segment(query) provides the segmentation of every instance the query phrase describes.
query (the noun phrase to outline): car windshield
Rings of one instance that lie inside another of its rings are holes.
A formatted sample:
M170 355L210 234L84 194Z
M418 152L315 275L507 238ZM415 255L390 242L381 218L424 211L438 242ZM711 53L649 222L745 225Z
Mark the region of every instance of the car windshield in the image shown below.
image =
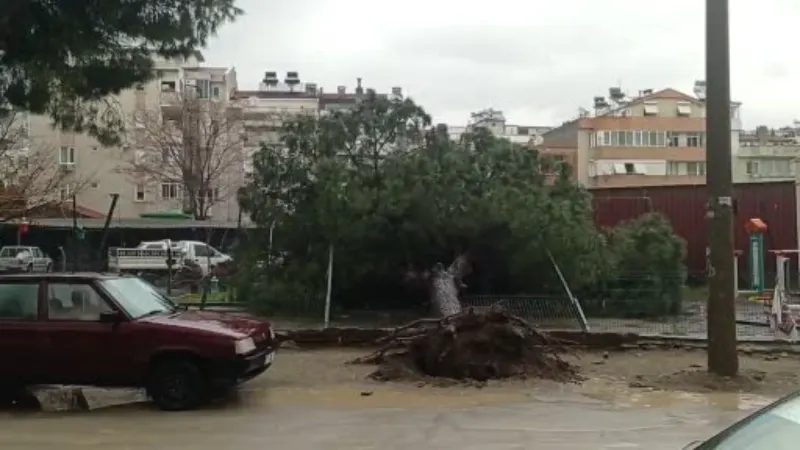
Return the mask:
M11 258L16 257L19 253L29 250L25 247L3 247L0 251L0 257L4 257Z
M779 403L776 407L759 412L751 419L733 427L699 446L696 450L754 450L759 449L782 450L797 449L800 432L800 396L794 396L783 403Z
M134 319L140 318L149 315L168 312L172 312L176 310L176 305L157 290L154 286L138 278L116 278L101 281L101 285L112 295L123 309Z

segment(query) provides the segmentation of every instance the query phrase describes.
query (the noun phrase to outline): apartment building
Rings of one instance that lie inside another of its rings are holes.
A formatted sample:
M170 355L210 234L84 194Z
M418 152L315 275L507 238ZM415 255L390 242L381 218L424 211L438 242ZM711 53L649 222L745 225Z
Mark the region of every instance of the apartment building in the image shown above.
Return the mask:
M336 92L325 92L321 87L318 93L320 114L324 114L336 111L346 110L352 108L365 98L369 93L373 93L380 97L398 100L403 98L403 91L401 87L392 87L390 93L378 93L373 89L363 87L363 78L356 78L356 86L353 91L348 91L347 86L343 85L337 86Z
M706 142L705 123L705 82L697 81L694 96L669 88L655 92L650 89L640 91L636 96L628 96L619 88L610 88L608 98L600 96L594 98L594 113L583 109L577 118L545 134L541 146L544 152L560 155L572 166L577 180L587 187L625 187L704 184L706 172L705 146ZM739 103L731 103L733 155L738 152L738 139L741 126Z
M734 155L733 170L734 182L741 183L754 182L787 181L794 180L796 173L796 163L800 157L800 121L796 121L792 126L788 126L777 129L770 129L765 126L759 126L755 131L742 132L739 137L740 144L738 150Z
M133 168L146 152L144 147L153 147L152 129L139 118L146 116L148 120L156 117L160 124L174 125L177 132L171 145L184 145L185 140L193 137L202 140L201 131L187 134L186 124L187 104L186 99L190 97L200 103L213 106L215 111L224 111L225 117L239 126L230 130L231 140L239 140L239 165L215 180L216 185L201 194L211 206L207 218L223 221L239 220L239 208L235 193L253 171L253 155L262 142L276 142L279 138L279 129L287 117L297 114L319 114L353 107L372 90L362 88L360 77L354 91L349 92L345 86L339 86L335 93L326 93L314 83L301 82L298 72L288 71L281 80L276 71L267 71L257 90L238 90L236 69L204 66L201 58L195 58L183 61L156 61L156 75L152 81L122 92L114 99L118 108L131 122L123 146L106 148L89 136L53 129L47 116L31 116L25 119L32 144L50 150L66 180L52 197L63 200L66 208L70 207L72 194L76 196L79 214L90 217L105 217L113 194L120 194L114 218L138 218L141 214L184 209L187 203L182 182L154 180L152 174L139 173ZM402 88L394 87L391 94L379 94L387 97L402 98Z
M475 112L471 114L471 119L467 126L457 126L447 127L451 140L459 140L462 134L476 128L483 128L487 129L496 137L507 139L512 142L523 145L538 145L542 143L542 135L552 129L552 127L544 126L528 126L508 124L503 112L492 108L488 108Z
M44 116L30 116L30 145L52 148L61 170L69 174L69 178L61 186L57 196L69 207L69 200L75 193L79 212L88 217L103 217L107 212L112 194L120 194L114 216L120 218L137 218L142 214L184 208L183 188L180 183L158 181L122 169L140 154L145 126L130 126L124 144L118 147L103 147L94 139L86 135L53 129L49 118ZM164 120L175 120L182 112L182 96L190 92L202 101L216 102L227 104L237 85L235 69L202 66L202 58L193 58L185 61L156 60L156 76L150 82L122 92L114 99L121 113L131 118L142 112L160 114ZM220 186L207 194L214 197L209 217L220 220L237 220L238 204L233 193L236 186L226 186L230 182L241 182L241 174L230 174L219 180Z
M257 90L244 90L236 91L233 95L234 105L240 109L244 135L244 165L243 169L246 176L251 176L253 171L253 156L259 148L262 143L277 143L280 137L279 131L284 121L293 115L302 114L317 115L319 110L319 99L317 83L302 83L297 71L287 71L283 80L279 79L277 71L267 71Z

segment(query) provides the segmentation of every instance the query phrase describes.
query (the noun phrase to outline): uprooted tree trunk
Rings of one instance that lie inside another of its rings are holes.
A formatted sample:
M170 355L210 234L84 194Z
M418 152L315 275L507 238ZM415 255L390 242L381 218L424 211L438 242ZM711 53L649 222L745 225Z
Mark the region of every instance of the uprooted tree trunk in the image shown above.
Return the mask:
M576 381L580 379L576 367L560 358L559 354L571 343L559 340L537 330L524 320L509 314L500 307L494 306L481 311L472 308L442 318L418 320L398 328L389 336L377 341L381 348L372 354L351 362L363 364L378 364L378 369L370 377L377 380L416 379L431 377L483 381L491 379L532 376L563 381Z
M461 310L461 305L459 299L459 289L465 287L463 283L463 277L466 276L470 269L466 254L460 254L446 270L441 263L437 263L434 267L431 274L430 301L436 313L440 317L444 317L459 313Z

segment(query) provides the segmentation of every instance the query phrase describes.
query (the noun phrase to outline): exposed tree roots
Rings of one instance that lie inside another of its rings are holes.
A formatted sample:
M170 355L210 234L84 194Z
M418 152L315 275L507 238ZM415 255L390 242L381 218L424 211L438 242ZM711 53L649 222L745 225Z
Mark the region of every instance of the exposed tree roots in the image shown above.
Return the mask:
M484 310L471 309L439 319L420 319L395 329L393 333L377 342L382 348L369 355L350 362L356 364L377 364L378 368L370 377L377 380L422 379L429 377L482 381L515 377L534 377L566 382L580 381L580 377L575 366L562 359L559 355L567 351L570 342L559 340L537 330L523 319L509 314L501 308L495 306Z

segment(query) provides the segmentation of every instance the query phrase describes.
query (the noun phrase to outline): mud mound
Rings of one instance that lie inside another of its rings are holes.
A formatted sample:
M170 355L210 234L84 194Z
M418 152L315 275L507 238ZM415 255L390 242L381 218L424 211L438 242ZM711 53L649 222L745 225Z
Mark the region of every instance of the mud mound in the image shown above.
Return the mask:
M688 369L665 375L647 377L643 376L636 376L637 380L629 384L633 387L642 387L663 390L675 390L695 392L756 392L767 377L767 373L756 370L743 370L737 377L724 377L712 374L703 369Z
M379 381L400 380L429 380L433 378L482 381L515 377L534 377L566 382L581 380L576 367L560 358L569 342L558 340L532 327L527 321L509 314L500 308L493 307L485 310L470 309L441 319L421 319L395 329L391 335L378 341L381 349L368 356L351 361L358 364L376 364L379 368L369 376Z

